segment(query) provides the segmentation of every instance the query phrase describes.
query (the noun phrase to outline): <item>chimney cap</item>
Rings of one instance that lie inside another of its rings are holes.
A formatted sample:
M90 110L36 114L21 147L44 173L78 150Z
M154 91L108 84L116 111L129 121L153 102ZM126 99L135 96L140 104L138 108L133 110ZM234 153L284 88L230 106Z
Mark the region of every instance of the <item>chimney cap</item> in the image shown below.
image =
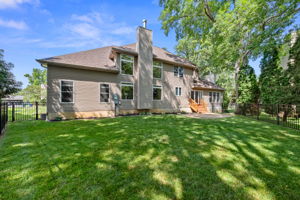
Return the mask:
M143 19L142 23L143 21L143 28L147 28L147 19Z

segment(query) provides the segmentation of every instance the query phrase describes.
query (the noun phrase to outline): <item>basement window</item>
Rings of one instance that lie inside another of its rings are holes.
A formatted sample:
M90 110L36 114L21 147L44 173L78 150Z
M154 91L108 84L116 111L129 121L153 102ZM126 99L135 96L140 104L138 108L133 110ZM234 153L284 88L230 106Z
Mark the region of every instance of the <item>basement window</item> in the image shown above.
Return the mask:
M64 103L73 103L73 81L61 80L61 102Z
M121 86L121 96L122 100L133 100L133 84L131 83L122 83Z
M100 102L109 102L109 84L100 84Z
M161 100L162 96L162 86L160 86L154 85L153 88L153 100Z
M161 79L162 77L162 69L163 67L161 62L153 61L153 78Z
M127 75L133 75L133 69L134 61L134 57L132 56L121 54L120 58L121 72L122 74Z

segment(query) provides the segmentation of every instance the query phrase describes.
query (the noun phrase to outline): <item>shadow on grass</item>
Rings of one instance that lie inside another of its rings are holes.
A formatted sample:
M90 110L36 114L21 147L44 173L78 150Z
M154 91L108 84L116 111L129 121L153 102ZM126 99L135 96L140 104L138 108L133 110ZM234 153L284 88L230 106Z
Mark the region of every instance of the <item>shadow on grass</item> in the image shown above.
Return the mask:
M300 175L300 136L297 132L270 124L239 117L211 120L191 119L178 116L147 116L145 117L125 117L113 119L68 121L60 122L18 122L10 125L7 134L0 143L0 180L0 199L29 198L72 198L83 199L87 198L110 199L300 199Z

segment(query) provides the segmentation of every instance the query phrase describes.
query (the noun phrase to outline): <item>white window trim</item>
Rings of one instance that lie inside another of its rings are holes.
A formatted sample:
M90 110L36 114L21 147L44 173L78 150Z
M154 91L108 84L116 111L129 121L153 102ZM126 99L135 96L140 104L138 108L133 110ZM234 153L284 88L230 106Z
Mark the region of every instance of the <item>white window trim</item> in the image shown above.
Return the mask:
M120 54L120 59L119 63L121 71L120 69L120 71L121 75L132 76L134 76L134 64L135 66L134 61L134 56L133 56L126 54ZM122 71L122 61L129 62L133 64L132 67L132 74L123 74ZM122 55L124 55L129 56L133 58L132 60L122 59Z
M159 85L152 85L152 100L155 101L162 101L163 99L163 87ZM161 90L161 99L154 99L153 92L154 92L154 88L160 88Z
M160 68L161 70L161 78L157 78L153 76L153 79L162 80L163 78L163 63L158 61L155 61L160 63L160 65L154 65L154 60L153 62L153 69L156 68Z
M175 86L175 96L181 96L182 96L182 87L177 86L176 88ZM178 87L178 94L178 95L176 93ZM180 87L180 90L179 89ZM180 94L179 92L180 91Z
M120 85L120 94L121 98L119 98L123 101L131 101L135 100L135 90L134 83L130 82L121 82ZM133 88L133 99L122 99L122 85L125 85L125 87L127 83L127 86L132 86Z
M184 77L184 72L185 70L184 71L184 67L181 66L174 66L173 73L175 77L182 78ZM179 69L181 68L183 71L183 76L181 77L180 76ZM177 67L178 71L177 75L174 74L174 69Z
M60 95L59 100L60 98L60 103L63 104L70 104L74 103L75 96L74 85L74 81L73 80L61 79L60 80L60 94L59 92ZM73 97L72 102L63 102L62 99L62 81L68 81L72 82L73 92Z
M105 104L111 103L111 85L109 83L105 82L100 82L99 85L99 91L98 89L99 93L99 102ZM107 84L109 87L109 94L108 92L109 96L108 102L101 102L101 84Z

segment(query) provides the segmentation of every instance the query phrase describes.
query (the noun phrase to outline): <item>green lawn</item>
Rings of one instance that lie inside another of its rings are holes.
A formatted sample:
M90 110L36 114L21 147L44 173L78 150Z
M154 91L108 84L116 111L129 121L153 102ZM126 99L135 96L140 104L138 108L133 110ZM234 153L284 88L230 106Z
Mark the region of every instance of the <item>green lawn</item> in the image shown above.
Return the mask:
M110 199L221 199L300 199L300 133L294 130L243 117L236 117L213 120L194 119L174 115L122 117L113 119L89 120L79 120L56 122L32 121L10 123L5 136L0 139L0 199Z

